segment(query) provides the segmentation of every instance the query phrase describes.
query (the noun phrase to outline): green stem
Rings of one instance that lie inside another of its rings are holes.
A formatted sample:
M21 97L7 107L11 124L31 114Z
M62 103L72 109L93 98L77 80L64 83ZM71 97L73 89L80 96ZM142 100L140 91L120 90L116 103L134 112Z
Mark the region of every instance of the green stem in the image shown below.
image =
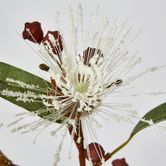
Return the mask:
M130 136L127 140L128 141L126 141L115 149L115 150L110 153L107 153L104 157L105 162L106 161L111 158L114 154L121 150L121 149L127 145L132 138L134 136ZM101 165L101 161L100 161L96 163L95 166L100 166Z

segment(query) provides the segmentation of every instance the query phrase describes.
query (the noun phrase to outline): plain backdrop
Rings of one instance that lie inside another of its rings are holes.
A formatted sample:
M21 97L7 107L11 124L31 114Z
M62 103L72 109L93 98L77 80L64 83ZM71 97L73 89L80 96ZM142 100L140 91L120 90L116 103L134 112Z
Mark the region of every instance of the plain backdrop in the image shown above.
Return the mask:
M65 13L69 6L75 3L75 1L57 0L27 0L17 0L13 1L7 0L0 0L0 61L8 63L41 76L38 66L42 61L34 52L23 40L18 34L22 32L23 28L24 22L37 20L41 22L45 31L52 30L56 27L55 18L56 12L58 9L61 13ZM134 47L140 49L140 55L143 59L142 67L158 65L162 65L166 63L166 0L101 0L101 10L102 14L107 16L111 19L116 18L121 21L128 19L129 23L135 27L143 29L143 33L139 36L134 45ZM8 129L5 125L0 128L0 149L6 153L8 157L21 166L51 166L56 149L59 144L61 137L57 138L51 137L47 130L42 133L35 144L32 144L36 133L31 133L24 135L17 133L11 133L9 127ZM166 130L161 130L157 127L154 126L141 132L121 151L114 156L113 159L125 157L130 166L166 166ZM107 151L110 151L127 139L128 136L134 126L129 123L110 121L99 131L99 138L100 142ZM137 82L138 90L151 92L160 91L166 91L166 68L165 68L155 73L146 76ZM133 104L141 116L145 114L150 109L166 101L166 95L154 96L149 96L143 95L133 100ZM7 124L12 120L14 120L14 115L24 110L0 98L0 123ZM72 156L70 160L68 158L70 140L67 134L61 154L61 159L58 166L65 166L67 165L78 166L77 151L73 144L72 149ZM94 0L82 1L89 12L97 2ZM111 165L111 159L106 165ZM164 126L164 122L158 125Z

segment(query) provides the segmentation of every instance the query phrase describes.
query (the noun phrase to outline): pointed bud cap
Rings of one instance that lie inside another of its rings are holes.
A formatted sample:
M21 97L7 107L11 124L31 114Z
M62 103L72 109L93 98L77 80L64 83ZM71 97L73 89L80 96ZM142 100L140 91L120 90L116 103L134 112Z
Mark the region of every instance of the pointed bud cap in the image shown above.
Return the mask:
M61 35L60 35L59 31L48 31L46 35L43 39L42 42L43 44L48 46L49 49L52 49L50 51L57 55L60 55L63 50L62 39Z
M94 142L94 143L89 144L87 148L86 150L85 148L85 156L87 159L93 161L91 162L96 162L100 161L103 157L105 153L104 149L103 148L100 144Z
M83 51L83 55L84 63L85 65L90 66L90 60L95 56L93 55L97 55L98 58L96 60L96 64L97 64L99 60L103 57L103 54L100 50L100 49L88 47L87 49Z
M125 158L121 158L123 159L117 159L112 162L112 166L129 166L126 161Z
M40 43L42 41L43 37L43 32L41 26L42 25L38 22L36 21L31 23L27 22L25 23L24 27L24 31L22 33L23 38L35 43Z

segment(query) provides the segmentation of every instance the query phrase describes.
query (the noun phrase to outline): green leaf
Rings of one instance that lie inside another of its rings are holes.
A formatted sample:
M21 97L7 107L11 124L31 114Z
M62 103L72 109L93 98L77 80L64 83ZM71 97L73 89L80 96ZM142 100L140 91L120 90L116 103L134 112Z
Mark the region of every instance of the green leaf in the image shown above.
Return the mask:
M163 121L166 120L166 103L164 103L160 105L148 112L142 119L148 120L152 120L153 124L155 124ZM140 131L150 126L151 125L146 122L140 121L139 121L137 125L135 127L131 134L131 138L133 136Z
M9 96L3 95L0 93L0 96L5 99L19 106L24 108L29 111L33 111L32 112L44 107L44 105L42 103L38 102L33 103L20 101L16 100L16 98L15 97L11 97ZM27 89L26 88L22 88L8 85L6 82L0 81L0 92L3 90L7 90L5 89L15 92L19 92L26 93L27 91Z
M151 120L153 123L154 124L161 122L166 120L166 103L164 103L160 105L150 111L146 114L145 115L142 119L149 120ZM139 121L133 130L129 137L124 143L119 146L114 150L110 153L107 153L106 156L107 160L111 158L112 156L118 152L127 145L136 134L142 130L150 126L152 126L146 122L142 121Z
M43 79L37 76L18 68L2 62L0 62L0 97L1 97L29 111L33 112L43 108L45 108L40 98L38 102L25 102L17 100L17 97L9 96L2 94L2 90L6 90L14 92L19 92L24 93L31 92L35 94L46 94L47 89L52 86L50 84L50 83ZM27 86L23 87L17 85L19 84L15 83L10 83L6 80L9 79L20 81L27 84L28 85L33 85L39 87L36 89L31 89L31 88ZM45 116L49 114L48 112L45 112L38 115L43 118Z
M50 83L35 75L23 70L18 68L2 62L0 62L0 81L4 81L5 83L6 79L7 78L11 78L15 80L19 80L28 84L32 84L37 85L41 88L45 89L49 87L47 86L50 86Z

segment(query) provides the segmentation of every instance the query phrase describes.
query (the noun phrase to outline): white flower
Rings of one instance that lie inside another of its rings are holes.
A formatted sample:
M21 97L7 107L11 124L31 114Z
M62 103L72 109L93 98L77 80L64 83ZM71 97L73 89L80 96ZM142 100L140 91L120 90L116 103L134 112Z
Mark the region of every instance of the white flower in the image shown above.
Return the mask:
M71 28L70 34L66 34L65 30L60 28L56 31L52 32L49 31L43 41L40 45L40 52L46 63L49 67L49 73L51 77L52 88L49 92L48 100L50 109L53 110L52 115L55 121L59 119L66 119L65 123L82 118L90 117L90 116L101 111L105 106L115 110L121 107L127 108L129 111L127 117L132 117L136 116L136 112L131 107L131 105L122 103L117 104L109 102L110 103L105 103L104 99L115 94L129 86L134 80L149 72L155 71L159 69L158 67L149 68L135 76L129 77L128 74L135 66L141 62L141 58L136 55L137 53L129 52L128 47L133 41L139 32L134 33L133 29L127 25L127 22L123 23L120 27L114 22L111 23L106 17L101 16L98 12L92 15L89 26L84 24L83 10L80 4L77 9L73 10L73 9L70 10ZM113 115L117 115L117 111L111 110ZM47 106L48 103L44 102Z
M129 73L141 62L141 58L137 56L137 52L133 52L128 49L130 45L134 40L140 31L136 32L125 22L120 26L114 21L110 22L108 18L100 15L98 9L91 15L91 19L87 23L84 17L82 5L80 3L76 9L70 9L70 33L64 29L59 27L54 31L49 31L43 38L39 44L39 52L46 64L43 68L41 64L41 68L48 71L48 75L50 76L51 88L45 89L41 89L37 86L33 85L29 85L23 82L9 78L6 80L11 85L25 87L30 90L26 93L8 91L7 89L2 91L1 94L17 98L16 100L26 102L37 102L41 99L45 106L46 107L35 111L35 114L40 114L46 112L43 120L36 121L30 125L25 125L18 129L24 129L27 127L35 129L43 127L44 128L53 122L61 121L60 128L70 124L74 125L75 121L81 120L83 124L83 129L89 122L87 121L93 122L97 128L102 126L96 118L97 116L119 120L131 121L132 118L139 118L136 111L132 108L132 104L128 103L114 102L113 97L118 95L121 96L124 91L138 78L149 72L154 72L162 67L151 67L133 76L129 76ZM26 32L27 37L34 41L38 34L38 27L34 26L39 22L28 23L28 25L31 29ZM35 94L30 91L36 89L42 92L47 92L44 94ZM51 133L56 134L57 129ZM39 30L43 33L40 25ZM32 30L34 34L30 34ZM37 31L33 31L34 28ZM133 94L134 96L139 94Z
M121 96L124 91L138 78L149 72L153 72L161 68L159 67L155 67L149 68L133 76L129 76L129 73L141 62L141 58L137 56L137 52L129 51L129 47L139 33L140 32L136 32L125 22L119 27L115 21L110 22L107 18L100 15L98 11L92 15L88 25L85 21L83 13L83 9L80 4L76 10L70 9L71 33L60 27L53 32L49 31L39 44L39 52L46 64L45 66L48 71L48 75L50 76L51 88L42 90L48 92L45 94L40 94L36 95L30 91L26 94L14 93L5 89L2 93L8 96L17 97L17 100L28 102L34 102L37 100L41 99L45 107L36 111L35 114L48 113L43 118L45 120L38 119L31 123L26 124L14 130L23 130L29 128L24 132L39 129L39 133L54 122L61 121L61 122L57 128L51 132L52 136L56 134L58 130L71 125L73 129L71 133L72 137L76 132L78 136L77 144L81 143L81 138L76 126L81 126L76 122L81 121L84 135L88 129L92 138L96 138L95 132L95 127L100 127L102 126L96 117L111 118L119 120L131 121L132 118L138 118L136 111L132 108L132 104L128 103L115 102L112 98L117 95ZM16 85L23 87L27 87L30 89L39 89L33 85L28 85L19 81L8 78L7 81ZM144 120L143 121L153 125L153 122ZM17 123L19 121L17 120L11 124ZM30 34L34 43L33 35ZM85 144L87 144L86 137L85 139ZM59 148L61 150L61 144Z

